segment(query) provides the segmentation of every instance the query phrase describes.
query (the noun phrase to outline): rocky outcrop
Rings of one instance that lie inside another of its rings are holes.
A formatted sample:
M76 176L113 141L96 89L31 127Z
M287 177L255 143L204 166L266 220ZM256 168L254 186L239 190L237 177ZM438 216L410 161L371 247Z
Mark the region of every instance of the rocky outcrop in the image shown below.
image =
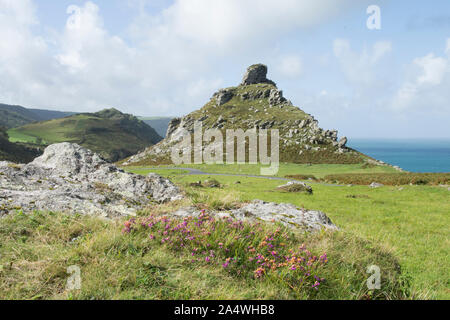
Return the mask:
M232 99L233 97L233 90L221 89L213 95L213 98L216 99L217 105L220 106L226 103Z
M247 70L245 74L241 83L241 85L249 85L253 84L266 83L271 84L275 86L274 82L266 78L268 69L266 65L260 64L256 64L247 68Z
M320 211L301 209L292 204L283 203L279 204L270 202L266 202L259 200L254 200L254 201L238 209L227 211L208 212L211 216L222 217L232 217L239 220L262 221L272 222L274 221L279 222L288 227L301 230L315 232L319 231L323 229L334 230L338 229L327 216L326 214ZM184 217L189 216L196 216L200 215L201 211L193 207L184 208L172 213L172 215Z
M314 117L295 106L283 96L283 92L277 88L273 82L267 79L267 66L259 64L248 67L242 82L239 86L218 90L203 107L181 118L173 119L169 126L165 139L156 145L150 147L138 154L131 157L125 161L123 165L144 164L171 164L171 152L175 146L179 152L189 151L187 147L177 145L185 136L194 133L194 127L196 122L202 123L202 130L213 129L219 129L223 134L229 129L256 130L265 129L269 130L274 129L279 130L280 161L284 162L307 163L362 163L369 158L354 150L347 147L347 138L343 137L338 141L338 132L334 130L325 130L319 127L318 121ZM211 143L205 140L202 144L203 151L208 147L217 147Z
M76 144L66 143L52 144L44 150L43 155L26 165L19 165L8 162L0 162L0 215L5 214L14 209L28 212L36 210L112 216L132 215L147 205L150 201L163 202L181 199L182 195L177 187L168 180L155 174L150 174L146 177L125 172L114 165L106 162L96 154Z

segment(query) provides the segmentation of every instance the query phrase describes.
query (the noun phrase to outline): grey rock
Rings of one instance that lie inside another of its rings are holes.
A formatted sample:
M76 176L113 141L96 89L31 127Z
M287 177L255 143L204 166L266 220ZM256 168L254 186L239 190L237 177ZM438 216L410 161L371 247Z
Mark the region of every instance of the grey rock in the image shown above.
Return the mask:
M262 220L268 222L274 221L279 222L288 227L303 231L317 232L323 229L332 230L338 230L337 226L333 224L326 214L320 211L301 209L292 204L281 203L281 204L266 202L259 200L254 201L238 209L234 209L229 211L219 211L207 212L212 216L220 218L225 217L232 217L239 220L256 221ZM170 215L183 217L190 216L199 216L201 211L193 207L189 207L178 210Z
M216 101L217 105L220 106L226 103L232 99L234 95L233 91L231 90L225 89L221 89L213 95L213 97Z
M277 189L284 189L290 186L295 185L299 185L303 187L305 192L312 193L312 187L303 182L299 181L290 181L285 184L277 187Z
M253 84L266 83L274 85L276 84L272 81L266 78L267 74L267 66L266 66L262 64L256 64L249 67L248 67L246 72L241 83L241 85L249 85Z
M178 127L181 121L181 118L173 118L169 123L168 128L166 133L166 137L169 137Z
M383 184L375 182L373 182L368 186L371 188L376 188L384 186Z
M42 155L27 165L17 165L9 163L0 163L0 215L19 208L25 212L31 212L35 210L113 216L132 215L144 208L150 201L163 202L181 199L182 195L178 188L168 180L155 174L150 174L146 177L125 172L113 165L104 161L96 154L76 144L66 143L59 143L48 146Z
M338 147L341 148L345 147L348 140L346 137L342 137L339 141L338 143Z
M270 91L269 100L270 105L277 105L282 103L286 101L287 100L283 97L282 92L281 90L276 90L274 89Z

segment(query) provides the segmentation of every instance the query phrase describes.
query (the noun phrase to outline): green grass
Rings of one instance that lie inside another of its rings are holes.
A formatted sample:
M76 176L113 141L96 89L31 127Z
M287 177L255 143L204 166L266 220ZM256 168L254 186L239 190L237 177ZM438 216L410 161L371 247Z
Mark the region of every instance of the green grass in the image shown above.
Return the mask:
M30 132L24 132L15 128L14 128L7 131L9 137L9 141L13 142L30 143L36 143L38 136L32 135L32 133ZM42 144L48 144L48 141L42 141Z
M450 298L450 278L448 272L449 251L450 215L449 191L445 188L434 186L410 186L396 187L388 186L372 189L367 186L354 186L350 187L312 183L313 195L278 192L275 188L284 183L265 179L225 176L212 176L224 186L220 189L192 188L188 186L191 182L207 179L208 176L179 175L172 178L176 182L183 185L198 202L222 203L228 201L238 202L258 199L269 201L293 203L302 207L324 211L341 229L353 235L392 249L400 264L412 277L412 287L416 297L446 299ZM314 170L309 172L301 166L301 173L313 173L317 176L325 176ZM345 165L341 170L350 170ZM294 168L289 165L289 171ZM234 184L239 180L241 184Z
M280 163L279 172L274 176L285 177L289 175L304 174L313 175L318 178L322 178L327 175L334 174L363 173L393 173L398 172L394 168L387 166L370 166L368 167L364 164L310 164ZM261 165L259 164L183 164L175 167L195 168L208 173L227 173L236 174L261 175L260 171ZM137 167L130 166L125 168L125 169L133 172L140 173L143 167ZM174 167L174 165L164 165L159 168L170 167ZM158 170L158 174L165 174L163 170Z

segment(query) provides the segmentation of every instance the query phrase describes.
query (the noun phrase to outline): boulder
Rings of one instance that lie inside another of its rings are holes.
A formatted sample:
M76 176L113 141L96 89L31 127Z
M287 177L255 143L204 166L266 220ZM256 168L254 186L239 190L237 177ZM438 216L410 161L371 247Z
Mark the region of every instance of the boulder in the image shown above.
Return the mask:
M245 74L241 83L241 85L249 85L253 84L266 83L274 85L276 84L272 81L266 78L267 74L267 66L262 64L256 64L247 68L247 70Z
M316 232L323 229L332 230L338 230L337 226L333 224L326 214L320 211L301 209L292 204L283 203L279 204L270 202L265 202L261 200L254 200L254 201L240 208L227 211L213 211L208 213L212 216L220 218L225 217L232 217L239 220L279 222L288 227L302 231ZM198 216L202 212L194 207L189 207L178 210L170 215L183 217L190 216Z
M341 148L345 147L348 140L347 137L342 137L339 141L338 143L338 147Z
M384 186L383 184L375 182L373 182L368 186L371 188L376 188Z
M282 190L288 192L295 192L297 193L302 192L312 194L313 190L312 190L311 186L308 185L300 181L289 181L287 184L283 185L277 187L277 189Z
M134 215L151 201L162 202L177 200L182 198L180 190L170 181L155 174L150 174L146 177L125 172L114 165L103 160L96 154L76 144L68 143L59 143L48 146L42 155L27 165L18 165L4 162L0 163L0 215L15 209L30 212L35 210L87 214L96 214L104 216L111 216Z
M217 105L220 106L226 103L232 99L234 95L233 90L221 89L213 95L213 97L216 101Z

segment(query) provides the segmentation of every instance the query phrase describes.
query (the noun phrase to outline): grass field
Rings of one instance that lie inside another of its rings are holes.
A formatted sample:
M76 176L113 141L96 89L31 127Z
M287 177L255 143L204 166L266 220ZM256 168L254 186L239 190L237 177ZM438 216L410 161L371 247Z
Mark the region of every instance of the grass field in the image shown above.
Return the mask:
M361 173L393 173L398 172L394 168L387 166L373 166L368 167L364 164L303 164L281 163L278 172L274 175L281 178L289 175L302 174L306 174L313 175L318 178L322 178L327 175L334 174ZM261 175L260 171L261 165L257 164L189 164L187 165L183 164L175 167L182 167L198 169L204 172L215 173L229 173L236 174ZM136 167L130 166L126 168L133 170L133 169L140 170L146 167ZM160 168L169 167L174 167L174 165L161 165ZM163 174L164 174L164 171L157 171Z
M187 197L181 201L163 205L151 204L133 220L105 220L87 216L73 215L69 216L57 213L12 214L0 220L0 299L306 299L450 299L449 258L450 211L449 190L438 186L387 186L373 189L366 186L342 186L311 182L313 194L291 193L275 190L284 182L259 178L227 176L191 175L185 170L126 168L141 175L153 172L169 177L184 190ZM163 232L169 224L180 227L184 220L166 220L163 215L180 207L193 205L208 210L232 207L254 199L292 203L296 206L324 211L341 230L334 232L322 232L315 234L295 233L278 225L268 224L238 226L234 223L206 221L204 225L188 219L196 239L183 248L164 242ZM266 269L263 277L258 275L260 271L252 260L253 247L259 253L268 237L274 238L276 252L295 252L304 247L318 257L326 253L327 263L317 265L311 272L322 280L317 291L310 286L316 280L298 273L290 264L273 269ZM372 172L381 168L363 168L357 165L329 166L282 165L279 175L294 174L311 174L322 176L335 172ZM77 265L81 268L82 290L65 291L69 265ZM370 275L365 271L369 265L379 265L381 274L381 290L367 290L366 281ZM192 187L190 183L212 178L220 182L221 188ZM231 173L242 172L256 173L257 168L229 167ZM222 167L208 168L213 171L224 172ZM150 220L152 227L146 227Z
M185 187L189 194L200 202L209 202L244 201L259 199L268 201L293 203L301 207L324 211L343 231L370 241L374 244L392 249L400 264L412 276L412 289L419 298L450 298L450 275L449 271L450 255L450 210L449 191L445 188L434 186L407 186L397 187L389 186L373 189L366 186L334 186L312 183L314 195L282 193L275 190L282 182L256 178L212 176L225 186L220 189L194 188L187 186L191 182L208 179L209 176L175 175L171 172L171 179ZM288 165L280 168L280 176L293 173L312 174L319 177L327 175L334 170L341 173L346 172L364 171L356 165L315 165L311 166L297 165ZM245 169L239 167L229 171L242 173ZM218 169L209 167L211 171L225 172L220 166ZM254 168L248 168L247 172L256 173ZM374 168L364 170L373 173ZM146 171L138 170L141 175ZM159 174L164 174L163 170L159 170ZM239 180L241 184L234 184Z

